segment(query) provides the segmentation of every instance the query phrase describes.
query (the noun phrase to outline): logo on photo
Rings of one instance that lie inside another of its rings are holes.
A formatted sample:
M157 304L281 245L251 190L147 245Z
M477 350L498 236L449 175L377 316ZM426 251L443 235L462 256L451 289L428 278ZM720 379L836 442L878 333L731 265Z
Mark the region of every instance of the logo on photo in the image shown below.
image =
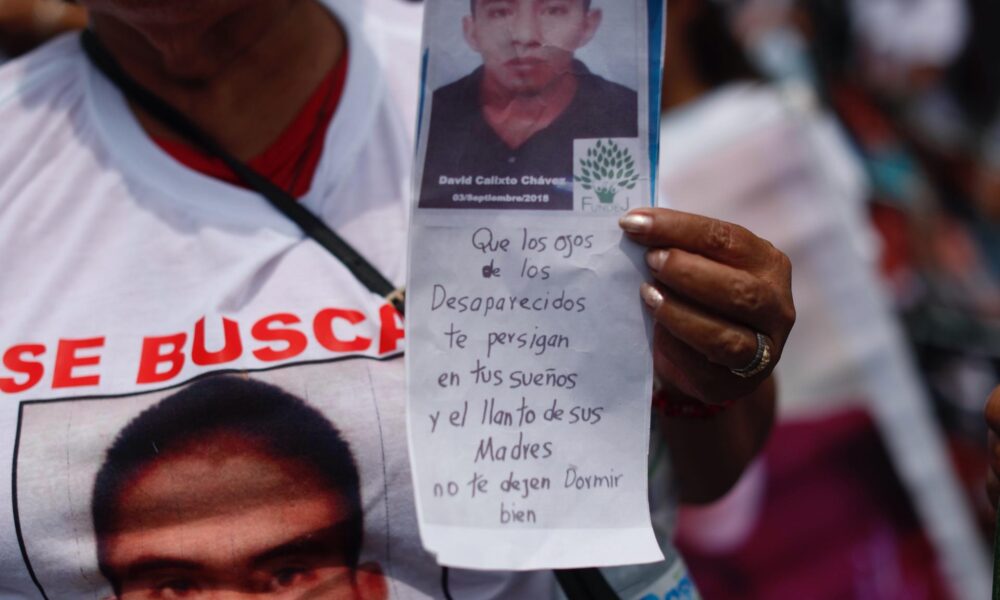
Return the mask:
M640 169L637 161L639 138L603 138L599 139L578 139L574 141L574 210L578 212L624 213L634 206L639 206L639 187Z

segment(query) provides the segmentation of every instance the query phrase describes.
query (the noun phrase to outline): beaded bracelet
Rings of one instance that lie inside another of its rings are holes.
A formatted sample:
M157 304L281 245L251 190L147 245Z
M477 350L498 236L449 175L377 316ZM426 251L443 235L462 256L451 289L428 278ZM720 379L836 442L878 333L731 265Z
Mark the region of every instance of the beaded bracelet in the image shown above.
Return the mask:
M653 407L660 411L666 418L701 419L711 419L724 412L736 402L732 400L719 404L709 404L684 396L669 396L661 389L653 392Z

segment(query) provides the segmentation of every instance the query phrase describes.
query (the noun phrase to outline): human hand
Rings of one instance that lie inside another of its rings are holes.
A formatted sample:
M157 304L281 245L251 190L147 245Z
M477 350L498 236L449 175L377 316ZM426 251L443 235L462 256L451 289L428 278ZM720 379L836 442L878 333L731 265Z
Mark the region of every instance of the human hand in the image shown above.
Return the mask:
M722 404L751 394L773 372L795 320L795 312L791 290L791 264L787 256L743 227L710 218L662 208L645 208L632 211L621 219L620 226L632 240L649 248L647 259L655 281L643 284L641 294L656 320L654 336L654 368L665 384L675 391L709 404ZM754 362L758 349L757 332L767 336L771 359L766 368L748 379L732 373Z
M994 510L1000 502L1000 386L993 391L987 401L984 412L986 422L988 426L988 451L990 468L987 474L987 491Z

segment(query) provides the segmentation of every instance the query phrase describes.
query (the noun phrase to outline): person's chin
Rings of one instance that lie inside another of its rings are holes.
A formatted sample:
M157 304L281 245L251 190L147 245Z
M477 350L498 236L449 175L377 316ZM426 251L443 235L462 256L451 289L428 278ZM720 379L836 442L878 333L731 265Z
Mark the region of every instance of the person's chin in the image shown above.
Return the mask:
M534 76L524 74L520 74L516 76L511 76L507 78L506 85L507 89L516 94L523 95L532 95L540 93L551 84L552 78L547 76L547 74L534 74Z

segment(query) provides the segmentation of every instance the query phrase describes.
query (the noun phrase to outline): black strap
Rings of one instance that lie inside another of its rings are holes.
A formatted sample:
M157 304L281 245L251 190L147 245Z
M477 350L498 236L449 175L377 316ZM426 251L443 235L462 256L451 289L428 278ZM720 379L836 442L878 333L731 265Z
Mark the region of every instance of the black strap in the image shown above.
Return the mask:
M396 287L350 245L319 218L303 206L287 192L226 151L223 147L180 112L130 77L104 47L92 31L84 30L81 36L81 44L90 61L115 84L124 95L160 122L169 127L208 154L217 157L243 182L266 198L270 204L299 226L302 231L326 249L345 265L358 280L372 292L386 299L403 315L405 292Z
M619 596L608 583L599 569L593 567L589 568L562 570L554 570L557 580L565 595L571 600L619 600Z
M126 73L89 29L81 33L81 43L85 52L93 64L118 87L123 94L163 124L169 127L208 154L219 158L243 182L266 198L269 203L298 225L301 230L339 259L366 288L389 301L400 313L404 315L405 291L397 288L351 246L318 217L305 208L288 193L232 155L179 111L139 84ZM619 600L597 567L554 571L557 579L566 596L571 600ZM443 585L447 585L446 570L443 574Z

